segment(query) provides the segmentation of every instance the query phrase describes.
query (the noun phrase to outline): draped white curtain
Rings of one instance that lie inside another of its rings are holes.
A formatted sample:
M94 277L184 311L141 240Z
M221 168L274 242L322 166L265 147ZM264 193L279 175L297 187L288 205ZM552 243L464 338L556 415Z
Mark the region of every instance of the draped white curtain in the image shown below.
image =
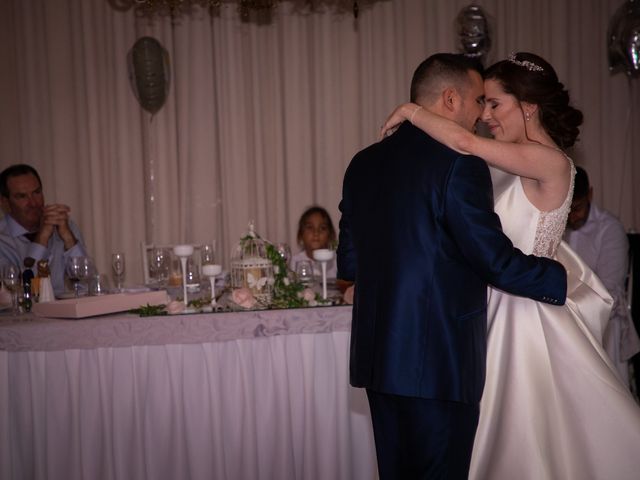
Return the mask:
M294 245L298 218L306 206L318 203L328 208L337 227L342 175L353 154L377 139L379 126L396 104L407 100L411 74L420 61L436 51L456 51L457 41L454 23L457 13L471 2L460 0L382 0L360 11L359 17L329 13L295 14L290 4L280 4L268 21L242 22L235 6L225 4L212 19L205 11L172 24L169 19L138 20L131 11L115 11L106 0L1 0L0 7L0 167L23 161L34 165L42 174L46 201L68 203L100 270L108 271L110 253L117 250L127 253L129 282L142 281L139 242L171 243L217 241L220 260L226 264L235 241L245 232L248 220L255 220L257 231L272 241L286 241ZM607 24L623 0L477 0L491 18L493 45L486 62L497 61L516 49L536 52L550 61L586 116L580 141L572 156L590 172L597 202L621 217L627 228L639 230L640 135L632 135L640 124L640 80L609 74L606 45ZM126 57L137 38L146 35L156 37L169 52L172 75L168 101L153 118L138 105L129 84Z

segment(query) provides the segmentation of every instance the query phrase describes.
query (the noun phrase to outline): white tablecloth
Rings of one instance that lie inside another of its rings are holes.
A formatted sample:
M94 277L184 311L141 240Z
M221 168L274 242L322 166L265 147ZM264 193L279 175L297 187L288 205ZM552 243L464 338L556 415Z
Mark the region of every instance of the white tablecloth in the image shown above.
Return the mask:
M0 479L174 479L371 479L376 477L375 452L365 391L348 386L348 366L350 307L141 318L127 315L80 320L57 320L28 317L17 322L0 318Z

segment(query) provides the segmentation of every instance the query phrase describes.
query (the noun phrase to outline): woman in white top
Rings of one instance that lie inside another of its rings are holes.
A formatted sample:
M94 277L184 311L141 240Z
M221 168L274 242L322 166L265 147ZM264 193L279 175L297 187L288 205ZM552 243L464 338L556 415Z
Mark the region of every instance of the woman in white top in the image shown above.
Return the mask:
M300 218L298 227L297 240L301 250L292 257L290 264L291 270L296 271L296 263L304 259L312 263L314 271L314 275L319 279L321 275L321 268L319 263L313 260L313 250L320 249L334 249L336 241L336 233L330 216L326 210L319 206L313 206L306 209ZM335 278L337 273L335 257L327 263L327 278Z

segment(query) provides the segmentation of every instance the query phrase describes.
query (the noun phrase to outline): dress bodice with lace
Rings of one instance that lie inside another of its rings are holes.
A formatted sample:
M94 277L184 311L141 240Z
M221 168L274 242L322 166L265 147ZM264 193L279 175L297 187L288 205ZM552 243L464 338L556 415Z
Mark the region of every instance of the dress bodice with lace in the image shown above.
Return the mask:
M494 192L495 210L501 218L502 226L505 233L517 247L527 254L533 254L537 256L554 257L561 241L565 228L572 201L575 170L573 163L569 160L571 164L571 179L567 195L562 205L551 211L541 211L531 204L525 194L520 177L508 174L492 169L492 176L494 183Z

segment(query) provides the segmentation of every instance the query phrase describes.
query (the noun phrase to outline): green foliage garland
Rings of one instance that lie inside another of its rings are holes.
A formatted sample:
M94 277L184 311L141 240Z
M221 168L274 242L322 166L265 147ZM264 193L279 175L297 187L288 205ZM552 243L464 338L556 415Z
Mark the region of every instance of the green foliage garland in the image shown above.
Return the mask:
M265 242L265 246L267 257L272 263L274 268L274 289L271 308L296 308L309 306L309 303L299 294L306 288L303 284L295 279L293 272L289 269L285 259L277 250L275 246L268 242Z

